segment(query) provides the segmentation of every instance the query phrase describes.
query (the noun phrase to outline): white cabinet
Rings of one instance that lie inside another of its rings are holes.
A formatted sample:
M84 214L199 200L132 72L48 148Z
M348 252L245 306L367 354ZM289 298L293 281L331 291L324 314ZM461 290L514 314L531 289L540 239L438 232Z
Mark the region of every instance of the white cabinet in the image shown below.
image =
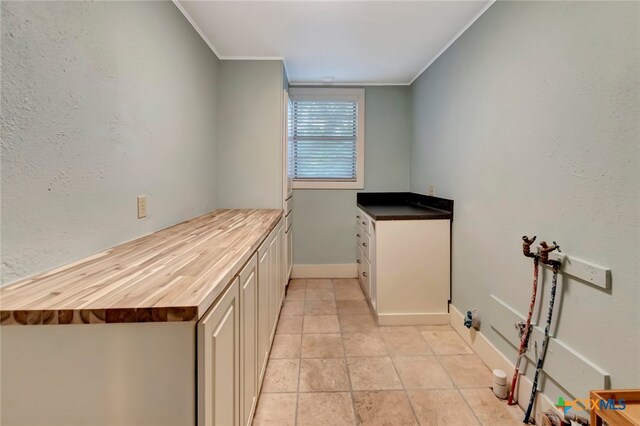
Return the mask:
M268 361L268 356L273 338L275 334L276 326L284 292L284 287L281 282L285 268L283 257L280 253L282 244L281 239L283 229L282 220L265 240L258 250L258 331L258 366L259 370L258 379L258 393Z
M375 240L372 238L373 228L372 220L359 209L356 215L356 243L357 247L356 254L356 258L358 269L358 276L362 289L375 312L376 309L376 294L375 287L376 283L374 274L375 270L371 266L373 252L370 247Z
M277 284L279 275L277 261L278 263L278 246L277 231L269 245L269 259L270 263L269 274L269 301L269 313L270 337L272 340L275 333L278 313L278 288Z
M284 226L281 224L276 228L274 236L269 248L271 260L271 268L270 272L271 286L271 292L270 299L271 303L270 324L272 324L272 337L275 333L275 328L277 323L277 319L284 299L286 283L288 279L286 272L286 241L285 237Z
M270 278L271 260L269 248L271 242L267 239L258 250L259 263L258 266L258 319L259 335L258 339L259 351L259 383L262 381L268 360L268 356L270 349L271 326L270 319Z
M286 200L285 205L284 242L284 246L285 266L284 275L285 287L291 274L293 263L293 210L293 197L291 196Z
M250 425L257 398L258 376L258 301L258 269L257 254L255 254L240 273L240 351L241 355L240 370L241 395L240 404L242 425Z
M198 351L198 426L246 426L251 424L270 351L284 294L285 262L285 236L282 219L226 290L197 325Z
M285 280L287 283L291 274L293 263L293 230L291 226L286 232L286 237L287 245L286 243L287 250L287 254L285 270Z
M278 306L281 307L284 301L285 293L285 289L288 281L287 270L287 241L285 233L285 229L283 225L279 230L277 237L279 241L278 250L278 267L279 271L278 282L278 297Z
M227 426L245 426L251 424L271 345L284 288L285 267L283 222L282 218L255 253L248 253L230 249L224 259L232 264L236 273L223 280L216 279L216 298L199 320L96 324L3 325L0 334L0 384L3 391L0 412L0 424L61 425L82 425ZM177 275L174 293L202 289L195 286L212 275Z
M235 278L231 284L216 303L197 325L198 344L198 426L226 425L233 426L239 426L240 402L240 379L239 368L240 352L239 279Z
M449 219L423 220L385 220L375 221L358 208L356 215L357 224L356 231L358 275L362 287L381 325L448 324L448 305L450 298L450 223Z

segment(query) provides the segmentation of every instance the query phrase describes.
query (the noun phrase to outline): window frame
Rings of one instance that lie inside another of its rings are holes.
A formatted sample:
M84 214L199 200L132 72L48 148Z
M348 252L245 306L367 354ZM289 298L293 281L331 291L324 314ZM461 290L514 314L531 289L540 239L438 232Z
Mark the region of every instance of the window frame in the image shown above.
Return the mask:
M322 179L293 179L292 185L293 189L364 189L364 170L365 148L365 88L313 88L291 87L289 91L291 102L309 100L337 100L356 101L358 106L358 112L357 123L358 129L356 141L356 180ZM290 143L294 143L293 138Z

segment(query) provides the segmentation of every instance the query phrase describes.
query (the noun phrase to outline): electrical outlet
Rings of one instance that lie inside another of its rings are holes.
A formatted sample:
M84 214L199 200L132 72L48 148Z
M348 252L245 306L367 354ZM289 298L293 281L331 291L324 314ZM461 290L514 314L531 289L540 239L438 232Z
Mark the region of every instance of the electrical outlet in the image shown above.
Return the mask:
M435 186L433 185L429 185L428 188L428 195L431 196L435 196Z
M146 196L138 196L137 199L137 207L138 219L145 218L147 214L147 209Z

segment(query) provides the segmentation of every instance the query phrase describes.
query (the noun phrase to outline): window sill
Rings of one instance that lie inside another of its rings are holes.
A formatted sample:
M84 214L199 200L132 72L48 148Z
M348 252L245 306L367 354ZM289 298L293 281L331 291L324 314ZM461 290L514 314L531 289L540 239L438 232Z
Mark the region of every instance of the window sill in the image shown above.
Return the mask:
M314 181L294 180L292 185L293 189L364 189L364 183L359 181L352 182L330 181Z

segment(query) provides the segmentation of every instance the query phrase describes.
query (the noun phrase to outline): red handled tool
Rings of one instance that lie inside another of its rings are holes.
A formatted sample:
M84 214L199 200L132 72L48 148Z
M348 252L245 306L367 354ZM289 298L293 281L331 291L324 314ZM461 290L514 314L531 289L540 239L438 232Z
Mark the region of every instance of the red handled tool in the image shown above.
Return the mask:
M539 256L531 252L530 248L536 239L536 236L530 239L526 236L523 236L523 254L527 257L533 258L533 264L534 266L532 292L528 314L521 335L521 340L517 360L516 358L515 369L511 383L511 387L508 398L508 404L512 405L516 403L515 398L515 393L516 385L519 374L519 367L522 359L526 351L531 327L531 322L536 300L538 276L539 264Z

